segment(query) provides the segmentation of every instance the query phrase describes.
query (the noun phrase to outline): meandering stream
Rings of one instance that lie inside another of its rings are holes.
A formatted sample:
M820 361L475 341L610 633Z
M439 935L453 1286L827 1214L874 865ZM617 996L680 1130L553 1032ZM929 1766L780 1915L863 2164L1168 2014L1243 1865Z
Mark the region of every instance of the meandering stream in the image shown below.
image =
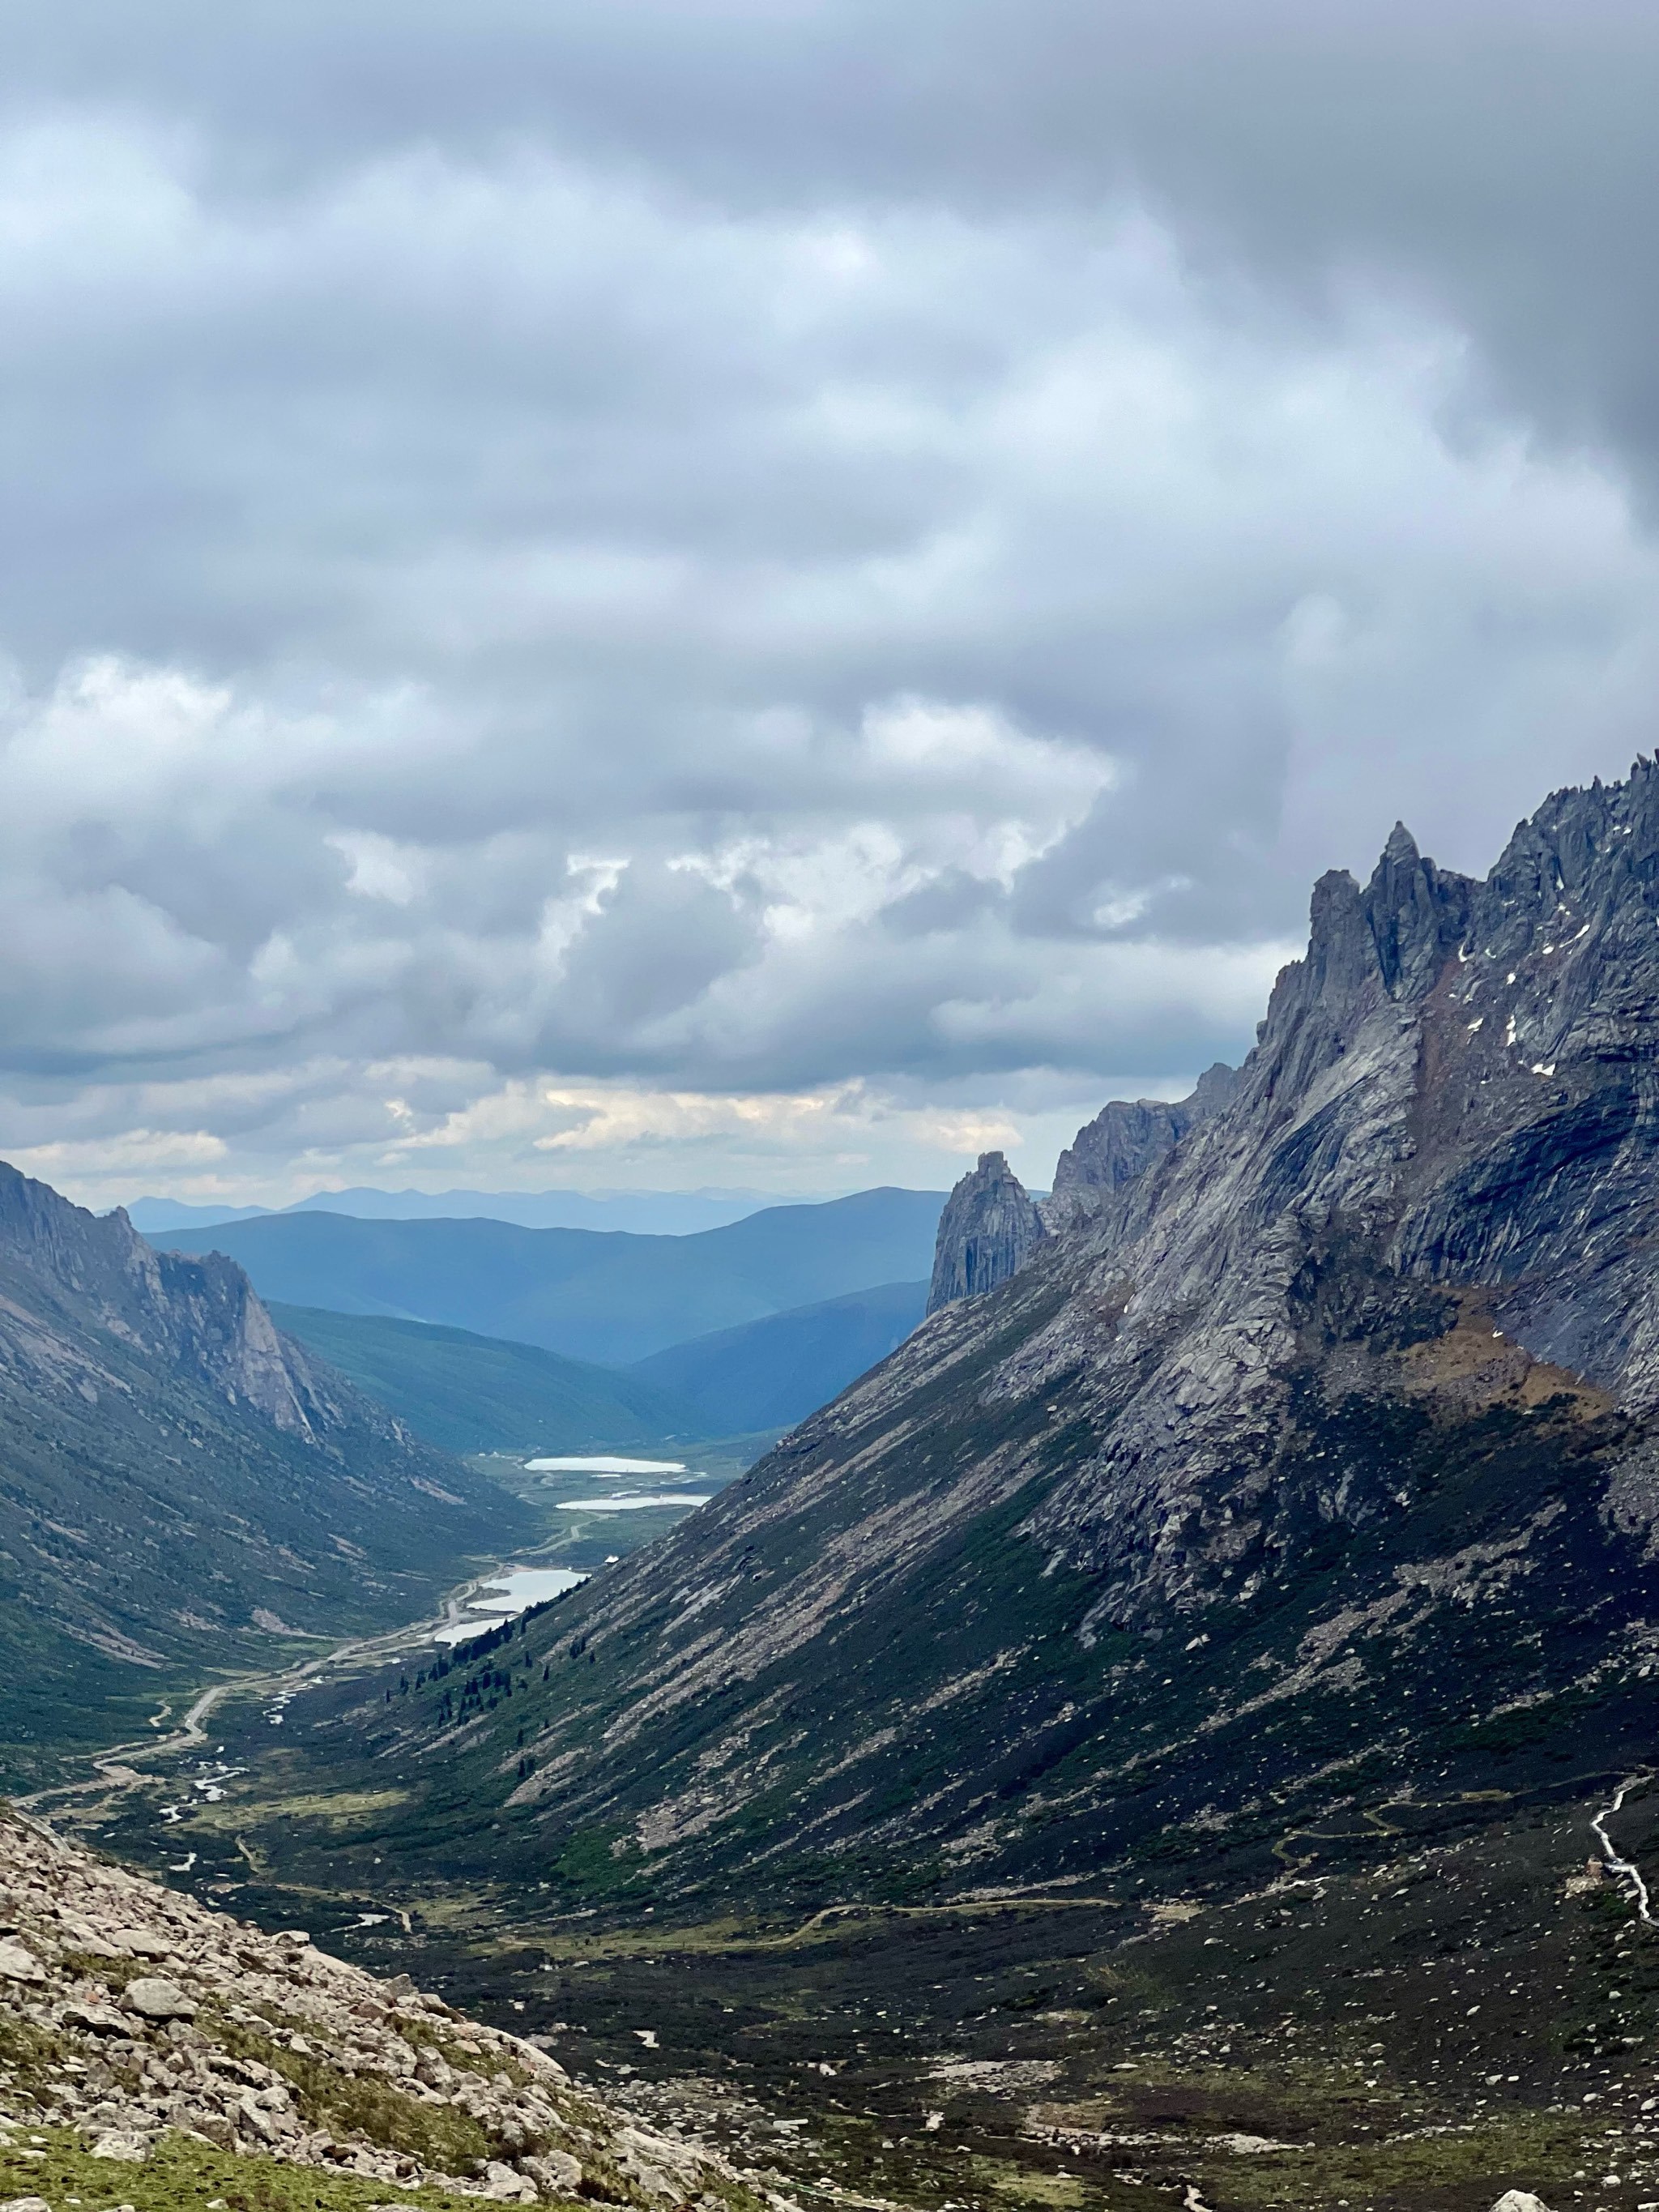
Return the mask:
M91 1758L92 1772L85 1779L36 1791L13 1802L40 1811L99 1792L123 1794L156 1778L135 1765L199 1749L207 1741L207 1723L216 1707L233 1694L262 1697L268 1723L281 1728L292 1699L331 1668L404 1657L434 1643L457 1645L575 1587L589 1577L576 1569L508 1560L450 1591L438 1613L374 1636L355 1638L279 1668L232 1676L201 1690L174 1729L106 1748ZM527 1461L526 1471L636 1482L643 1476L684 1475L685 1462L644 1461L606 1455ZM625 1490L572 1503L589 1510L625 1511L652 1504L682 1504L689 1510L708 1501L705 1494L643 1497ZM159 1725L168 1715L165 1705L155 1720Z
M1604 1824L1621 1809L1629 1790L1638 1786L1644 1777L1620 1784L1611 1803L1593 1817L1590 1825L1601 1846L1608 1872L1629 1883L1640 1919L1648 1925L1655 1924L1647 1883L1635 1864L1618 1855Z

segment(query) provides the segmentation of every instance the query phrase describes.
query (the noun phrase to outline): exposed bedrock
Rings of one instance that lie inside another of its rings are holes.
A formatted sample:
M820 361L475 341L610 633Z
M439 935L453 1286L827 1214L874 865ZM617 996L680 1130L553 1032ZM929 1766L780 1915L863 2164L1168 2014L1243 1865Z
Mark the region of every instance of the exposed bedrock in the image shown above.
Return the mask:
M954 1302L994 1290L1015 1273L1045 1233L1042 1216L1000 1151L981 1154L976 1168L956 1184L940 1218L927 1311L931 1314Z

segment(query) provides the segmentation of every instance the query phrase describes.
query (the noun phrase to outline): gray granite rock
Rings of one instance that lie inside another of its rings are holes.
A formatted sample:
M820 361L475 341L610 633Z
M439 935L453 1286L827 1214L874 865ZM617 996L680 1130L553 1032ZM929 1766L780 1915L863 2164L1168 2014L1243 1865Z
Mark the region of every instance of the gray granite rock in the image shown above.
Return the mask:
M128 1983L122 1999L127 2008L152 2021L192 2018L198 2007L173 1979L157 1977L143 1977Z
M1046 1232L1039 1212L1000 1151L981 1154L976 1168L956 1184L941 1215L927 1310L931 1315L949 1304L995 1289L1017 1272Z
M1559 793L1521 827L1484 883L1438 869L1398 825L1367 884L1335 872L1315 885L1307 956L1284 969L1230 1101L1117 1191L1071 1241L1067 1300L1009 1366L1000 1388L1022 1393L1081 1362L1102 1392L1139 1376L1102 1451L1050 1498L1037 1531L1095 1571L1115 1561L1120 1607L1191 1589L1213 1559L1261 1527L1262 1470L1288 1416L1285 1376L1297 1346L1294 1285L1315 1250L1334 1237L1389 1273L1488 1292L1495 1322L1534 1357L1560 1364L1644 1413L1659 1405L1659 770L1638 761L1627 784ZM1104 1335L1089 1317L1111 1312Z
M143 2136L135 2131L111 2130L97 2136L89 2145L89 2155L94 2158L122 2163L139 2164L145 2161L149 2155L149 2146Z
M1065 1233L1097 1212L1121 1189L1164 1158L1188 1131L1224 1108L1237 1085L1237 1071L1218 1061L1205 1073L1190 1097L1175 1103L1154 1100L1111 1101L1081 1131L1057 1162L1051 1194L1038 1209L1049 1233Z

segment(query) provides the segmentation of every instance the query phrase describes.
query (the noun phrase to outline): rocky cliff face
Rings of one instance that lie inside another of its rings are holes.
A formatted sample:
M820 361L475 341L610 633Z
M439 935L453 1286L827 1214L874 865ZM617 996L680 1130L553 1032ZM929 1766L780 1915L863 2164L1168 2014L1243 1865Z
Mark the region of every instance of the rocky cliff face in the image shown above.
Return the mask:
M1045 1233L1042 1216L1000 1151L981 1154L975 1169L955 1186L940 1218L927 1310L931 1315L947 1304L994 1290L1013 1276Z
M822 1897L926 1864L930 1882L1082 1879L1146 1853L1252 1854L1293 1820L1322 1821L1357 1787L1462 1803L1462 1792L1553 1788L1552 1760L1617 1763L1645 1738L1652 1621L1659 1610L1659 772L1644 762L1626 785L1560 793L1521 829L1485 882L1440 872L1398 828L1365 886L1336 873L1315 887L1308 955L1279 975L1256 1045L1224 1102L1096 1197L1065 1233L1042 1237L998 1289L944 1304L896 1353L667 1540L595 1579L531 1629L546 1677L514 1711L514 1741L485 1714L456 1733L411 1699L398 1747L475 1792L474 1830L499 1817L491 1863L543 1866L566 1837L614 1822L669 1884L764 1882ZM1000 1163L984 1182L1010 1204Z
M116 2174L150 2203L248 2202L298 2203L275 2188L282 2167L398 2187L514 2203L586 2198L605 2205L680 2204L708 2190L732 2212L764 2202L730 2167L697 2145L641 2127L575 2087L545 2050L467 2019L404 1977L389 1984L315 1947L302 1931L269 1936L90 1857L49 1831L0 1812L6 1935L0 1938L0 2179L24 2187L118 2194Z
M198 1382L233 1405L243 1403L290 1434L315 1440L363 1415L364 1407L318 1367L295 1340L281 1336L240 1267L218 1254L194 1259L155 1250L132 1227L123 1210L96 1217L0 1161L0 1273L22 1285L13 1329L0 1339L0 1354L21 1372L33 1356L64 1372L64 1340L54 1350L37 1323L43 1300Z
M1188 1132L1226 1107L1237 1086L1237 1072L1218 1062L1205 1073L1188 1097L1175 1103L1149 1100L1109 1102L1059 1157L1050 1195L1040 1209L1046 1228L1056 1235L1073 1231L1107 1205L1122 1188L1162 1159Z
M1034 1204L1000 1152L981 1155L975 1170L957 1183L940 1219L927 1312L1000 1285L1025 1264L1045 1235L1069 1235L1098 1214L1127 1185L1163 1158L1187 1133L1224 1109L1237 1085L1237 1071L1219 1062L1207 1070L1188 1097L1179 1101L1110 1101L1059 1157L1049 1197Z
M9 1167L0 1166L0 1770L34 1773L46 1750L137 1727L182 1670L260 1662L277 1638L398 1622L422 1611L467 1554L510 1542L525 1517L515 1504L459 1463L418 1443L398 1421L281 1334L234 1262L156 1254L118 1213L98 1218Z
M1654 1022L1659 989L1659 774L1642 763L1625 786L1559 794L1519 830L1484 884L1439 872L1398 826L1366 887L1333 874L1316 886L1308 957L1283 972L1231 1102L1096 1217L1071 1263L1076 1277L1122 1303L1108 1335L1082 1325L1085 1302L1073 1300L1024 1347L1006 1387L1040 1389L1042 1375L1085 1362L1097 1389L1144 1375L1096 1457L1075 1468L1041 1519L1068 1555L1158 1601L1194 1601L1227 1559L1241 1564L1274 1511L1276 1458L1290 1423L1310 1278L1479 1288L1505 1339L1645 1413L1659 1394Z

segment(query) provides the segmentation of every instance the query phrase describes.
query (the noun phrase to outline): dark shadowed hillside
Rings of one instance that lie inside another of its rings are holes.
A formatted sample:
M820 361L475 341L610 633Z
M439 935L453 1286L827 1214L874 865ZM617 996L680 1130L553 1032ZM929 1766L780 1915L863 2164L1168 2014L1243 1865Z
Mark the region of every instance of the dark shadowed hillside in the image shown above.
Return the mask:
M690 1340L638 1363L631 1371L638 1378L672 1390L694 1405L713 1434L733 1434L787 1427L807 1417L890 1352L922 1318L927 1285L921 1282L888 1285L768 1317L738 1328Z
M107 1740L212 1668L255 1666L292 1650L290 1632L336 1636L416 1615L464 1571L466 1557L512 1543L528 1517L516 1503L435 1450L276 1328L240 1269L224 1258L191 1259L154 1252L119 1213L97 1218L8 1167L0 1169L0 1754L13 1776L74 1741Z

